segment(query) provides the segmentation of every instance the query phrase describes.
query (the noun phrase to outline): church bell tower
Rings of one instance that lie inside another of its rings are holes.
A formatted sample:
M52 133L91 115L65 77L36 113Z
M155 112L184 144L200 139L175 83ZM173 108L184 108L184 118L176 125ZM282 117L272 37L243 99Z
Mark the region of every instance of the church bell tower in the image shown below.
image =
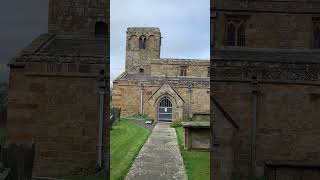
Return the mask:
M151 60L156 59L160 59L161 34L159 28L149 27L148 28L142 27L130 27L127 29L126 50L126 72L132 74L151 74Z
M101 29L109 29L102 26L107 26L108 10L109 9L108 4L106 0L50 0L49 5L49 16L48 25L49 33L54 34L72 35L91 36L95 36L97 32ZM107 34L107 32L104 33Z

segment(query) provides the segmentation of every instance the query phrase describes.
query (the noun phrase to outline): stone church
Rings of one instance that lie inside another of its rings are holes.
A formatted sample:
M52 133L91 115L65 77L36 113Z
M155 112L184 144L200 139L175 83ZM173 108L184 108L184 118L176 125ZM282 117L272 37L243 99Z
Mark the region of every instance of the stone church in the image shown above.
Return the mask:
M155 121L171 122L172 121L201 118L201 119L208 118L209 114L209 97L210 93L209 78L209 60L178 59L168 58L160 58L161 38L161 33L159 28L147 27L128 27L126 34L126 60L125 71L114 80L112 94L112 105L121 109L121 116L131 116L139 114L146 114Z
M99 96L97 82L97 78L102 69L108 72L109 64L108 32L109 26L109 5L107 0L50 0L49 7L48 32L43 34L38 37L15 57L9 63L10 71L7 126L9 135L9 140L18 143L35 143L36 148L34 164L34 176L60 176L82 168L95 167L99 164L104 162L105 147L108 130L106 120L103 124L103 140L99 139L98 129L100 129L99 120ZM100 146L102 150L98 153Z
M211 179L218 180L247 179L264 178L270 180L283 180L287 179L314 180L320 179L320 60L320 2L311 0L295 1L216 0L212 2L211 17L212 33L211 46L211 87L212 141L213 150L211 154L212 164L211 168L212 174Z

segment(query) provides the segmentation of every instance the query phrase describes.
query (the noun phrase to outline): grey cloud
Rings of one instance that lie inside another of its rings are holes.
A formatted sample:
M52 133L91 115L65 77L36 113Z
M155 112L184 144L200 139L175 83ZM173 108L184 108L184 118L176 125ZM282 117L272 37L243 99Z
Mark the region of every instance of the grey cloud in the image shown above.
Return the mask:
M9 62L10 58L14 57L17 53L30 43L33 39L39 35L39 34L47 32L48 10L48 0L30 0L24 1L18 0L2 1L1 3L0 10L0 22L1 26L0 31L0 65L1 67L5 66ZM8 68L7 67L3 68L0 68L0 81L7 80L8 76Z
M209 0L203 0L199 1L191 0L163 0L159 1L151 0L111 0L111 69L113 68L111 75L112 80L124 70L125 52L125 36L126 28L132 26L144 26L159 27L162 33L163 39L161 53L161 57L200 59L208 59L210 51L210 4Z

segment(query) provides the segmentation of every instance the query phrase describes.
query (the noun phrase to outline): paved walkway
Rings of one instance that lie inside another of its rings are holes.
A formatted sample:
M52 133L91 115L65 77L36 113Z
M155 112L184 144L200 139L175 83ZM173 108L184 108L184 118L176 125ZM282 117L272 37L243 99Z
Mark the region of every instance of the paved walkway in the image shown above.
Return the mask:
M152 132L150 136L145 144L142 148L134 162L125 180L186 180L187 178L183 162L178 145L175 129L170 127L170 123L157 123Z

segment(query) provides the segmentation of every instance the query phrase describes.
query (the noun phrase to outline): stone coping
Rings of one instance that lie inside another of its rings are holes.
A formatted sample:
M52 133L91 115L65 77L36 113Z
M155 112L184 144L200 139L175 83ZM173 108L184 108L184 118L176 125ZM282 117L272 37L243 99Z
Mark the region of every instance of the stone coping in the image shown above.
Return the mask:
M52 62L57 63L69 63L88 64L107 64L108 62L108 58L110 57L102 56L60 56L46 55L42 55L39 54L35 55L24 55L12 58L10 62L6 65L11 66L23 66L27 63L35 63L33 62L40 63L48 63Z
M254 62L277 63L275 64L287 63L306 64L304 63L311 64L319 64L320 50L316 49L282 49L260 48L216 48L212 57L214 64L217 64L218 61L223 61L223 63L231 63L229 61L249 61L244 63L246 64Z
M210 113L206 112L197 112L193 113L193 115L210 115Z
M69 77L75 77L92 78L96 78L98 77L98 73L72 73L68 72L64 73L55 73L39 72L26 72L25 75L28 76L52 76Z
M160 28L158 27L128 27L127 30L127 32L136 31L148 31L152 30L153 31L160 32Z
M182 126L185 128L210 128L210 122L208 121L190 121L188 122L182 122Z
M156 76L145 74L129 74L125 72L123 74L119 75L117 79L114 81L143 81L180 81L178 82L184 81L188 83L191 82L189 81L196 82L209 83L210 81L210 77L198 77L190 76L184 77L166 76L168 77L162 76Z
M210 64L210 60L198 59L182 59L166 58L161 58L159 59L152 59L151 62L152 65L161 65L165 64L176 65L194 65L205 66L209 66Z
M270 161L265 161L265 163L267 166L274 167L287 167L304 168L320 168L320 164L319 160L318 162L307 161L309 162L303 161L292 161L276 160L268 160Z

